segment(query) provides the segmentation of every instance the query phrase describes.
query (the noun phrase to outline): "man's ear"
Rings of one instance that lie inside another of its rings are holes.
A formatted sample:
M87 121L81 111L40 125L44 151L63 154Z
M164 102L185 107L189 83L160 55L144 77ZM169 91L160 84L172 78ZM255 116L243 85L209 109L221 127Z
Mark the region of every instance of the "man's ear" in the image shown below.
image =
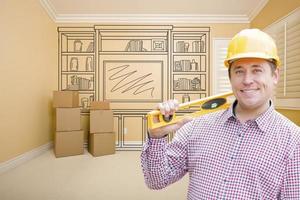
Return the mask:
M231 71L231 63L228 68L228 77L230 81L231 79L231 73L230 75Z
M276 85L278 83L280 75L279 74L279 68L277 67L273 74L273 83Z

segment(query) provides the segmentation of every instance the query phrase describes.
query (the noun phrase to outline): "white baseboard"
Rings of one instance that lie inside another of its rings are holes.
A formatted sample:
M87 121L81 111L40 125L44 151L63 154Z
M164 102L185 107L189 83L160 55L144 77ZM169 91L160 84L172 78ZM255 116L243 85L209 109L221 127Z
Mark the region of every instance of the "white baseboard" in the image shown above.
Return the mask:
M30 151L20 155L14 158L4 162L0 163L0 174L1 174L22 164L42 154L52 148L53 144L53 142L50 142L46 144L38 147Z

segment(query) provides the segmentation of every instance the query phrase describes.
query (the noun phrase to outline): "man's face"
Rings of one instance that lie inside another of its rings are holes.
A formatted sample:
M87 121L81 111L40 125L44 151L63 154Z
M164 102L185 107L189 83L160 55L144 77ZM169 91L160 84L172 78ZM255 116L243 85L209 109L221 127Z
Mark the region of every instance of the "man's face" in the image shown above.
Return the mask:
M256 58L243 58L233 62L230 69L230 73L231 77L230 80L233 92L236 97L238 101L239 106L244 109L256 109L260 108L268 103L268 101L272 96L275 87L277 83L279 78L279 73L277 68L273 73L270 65L267 60Z

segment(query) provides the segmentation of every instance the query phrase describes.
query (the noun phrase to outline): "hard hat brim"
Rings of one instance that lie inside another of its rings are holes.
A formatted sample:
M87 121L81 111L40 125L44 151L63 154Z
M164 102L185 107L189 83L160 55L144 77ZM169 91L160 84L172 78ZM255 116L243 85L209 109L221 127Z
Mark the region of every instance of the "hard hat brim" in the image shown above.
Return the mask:
M229 58L224 60L224 63L227 68L229 67L231 63L237 60L244 58L259 58L264 59L269 61L274 62L274 64L278 67L280 66L280 62L278 57L272 57L263 53L257 52L251 52L249 53L243 53L237 54Z

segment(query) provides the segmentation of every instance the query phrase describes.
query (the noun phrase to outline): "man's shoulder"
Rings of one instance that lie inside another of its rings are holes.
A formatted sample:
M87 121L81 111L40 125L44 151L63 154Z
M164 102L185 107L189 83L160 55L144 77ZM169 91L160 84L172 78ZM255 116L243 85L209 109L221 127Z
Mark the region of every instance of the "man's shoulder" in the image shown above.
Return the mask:
M300 127L297 125L295 123L285 116L277 111L275 111L274 114L274 122L273 126L275 126L279 129L281 129L280 133L281 132L283 134L288 134L288 136L291 136L297 138L297 140L300 140Z
M288 118L279 112L275 110L274 112L275 118L275 123L276 123L280 124L289 129L294 129L298 130L296 129L300 130L300 127L297 125L292 121Z

